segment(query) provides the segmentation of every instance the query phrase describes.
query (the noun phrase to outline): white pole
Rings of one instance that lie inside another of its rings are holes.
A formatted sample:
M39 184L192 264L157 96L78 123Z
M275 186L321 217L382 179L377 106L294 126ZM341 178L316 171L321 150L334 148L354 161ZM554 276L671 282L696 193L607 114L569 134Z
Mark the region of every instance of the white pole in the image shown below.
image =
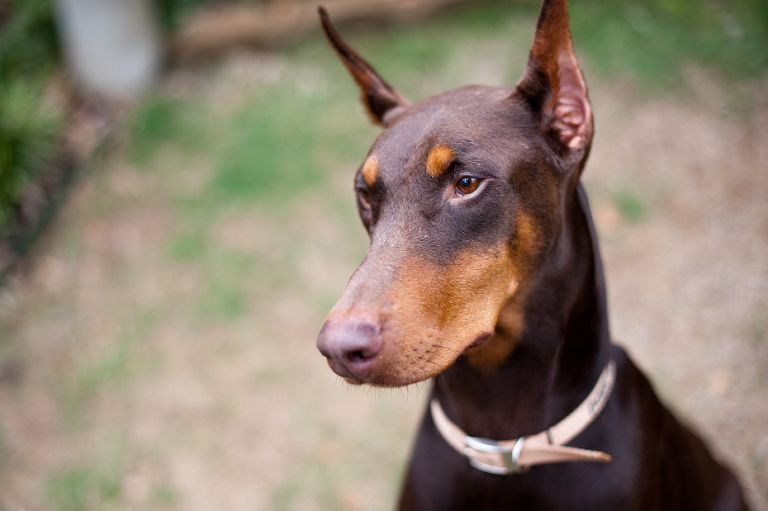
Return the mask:
M109 99L125 100L134 98L144 91L151 85L160 65L160 40L152 0L56 0L59 25L68 62L80 84Z

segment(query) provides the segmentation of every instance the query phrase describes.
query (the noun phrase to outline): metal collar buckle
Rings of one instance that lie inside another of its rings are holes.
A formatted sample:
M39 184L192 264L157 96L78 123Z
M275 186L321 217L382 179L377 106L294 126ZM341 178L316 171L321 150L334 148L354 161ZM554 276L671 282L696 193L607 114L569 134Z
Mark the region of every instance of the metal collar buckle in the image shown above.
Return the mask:
M525 437L519 437L516 441L513 447L502 445L491 439L483 438L479 437L465 436L464 441L466 448L464 452L472 466L487 473L502 475L517 474L527 472L530 467L519 464L519 459L525 439ZM502 467L487 464L475 459L471 455L471 450L494 454L500 454L506 466Z

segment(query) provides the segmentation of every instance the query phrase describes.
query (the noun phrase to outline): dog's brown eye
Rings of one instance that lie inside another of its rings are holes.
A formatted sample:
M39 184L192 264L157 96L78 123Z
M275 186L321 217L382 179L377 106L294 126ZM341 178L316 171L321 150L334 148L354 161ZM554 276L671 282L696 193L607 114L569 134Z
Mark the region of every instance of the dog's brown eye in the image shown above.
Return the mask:
M461 196L470 194L477 190L478 186L480 185L481 179L473 177L464 177L459 179L455 186L456 191L458 196Z

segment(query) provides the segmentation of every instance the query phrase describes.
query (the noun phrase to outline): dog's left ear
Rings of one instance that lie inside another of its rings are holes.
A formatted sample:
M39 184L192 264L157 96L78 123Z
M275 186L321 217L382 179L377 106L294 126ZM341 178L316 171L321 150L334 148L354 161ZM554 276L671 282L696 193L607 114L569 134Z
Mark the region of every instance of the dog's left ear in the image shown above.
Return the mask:
M409 101L390 85L358 54L343 40L334 27L326 10L321 5L318 10L325 35L344 64L362 91L362 100L369 114L373 121L386 127L397 115L410 105Z
M593 130L591 107L588 99L586 86L574 54L568 23L567 0L544 0L537 24L534 42L530 52L527 68L524 75L517 85L517 89L541 116L542 129L545 135L562 154L576 154L583 157L583 152L590 146Z

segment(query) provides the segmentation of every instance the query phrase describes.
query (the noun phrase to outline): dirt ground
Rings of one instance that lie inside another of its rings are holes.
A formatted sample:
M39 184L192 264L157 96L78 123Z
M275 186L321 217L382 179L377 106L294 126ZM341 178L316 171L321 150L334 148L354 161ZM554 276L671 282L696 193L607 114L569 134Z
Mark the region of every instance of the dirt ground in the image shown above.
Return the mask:
M313 345L326 312L365 251L364 230L312 195L288 218L277 222L262 210L235 210L217 219L209 241L253 257L267 268L288 256L295 262L295 275L268 292L256 284L243 301L245 313L228 319L210 319L193 298L206 292L200 266L167 256L167 244L180 220L173 206L174 197L201 186L200 169L191 168L184 182L144 172L116 158L108 159L80 185L31 262L0 291L0 460L0 510L144 509L227 510L374 510L391 509L414 428L423 408L426 384L392 392L348 387L334 376ZM590 80L596 123L596 139L584 177L599 231L606 268L613 335L649 374L662 397L706 438L720 457L737 470L755 509L768 511L768 143L768 81L731 85L704 70L685 70L689 93L647 97L625 82ZM353 215L350 187L353 166L333 170L332 181L346 201L343 215Z

